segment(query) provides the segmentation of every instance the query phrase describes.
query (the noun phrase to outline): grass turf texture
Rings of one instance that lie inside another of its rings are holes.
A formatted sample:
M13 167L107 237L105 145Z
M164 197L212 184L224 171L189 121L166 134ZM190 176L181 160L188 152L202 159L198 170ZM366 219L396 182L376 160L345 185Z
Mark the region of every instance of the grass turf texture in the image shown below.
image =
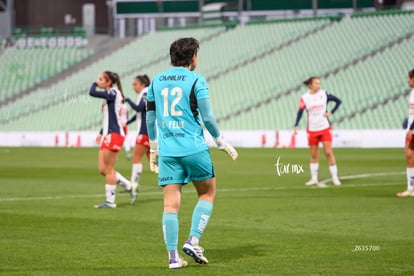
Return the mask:
M218 191L212 218L200 243L211 263L206 267L201 267L185 256L190 267L174 272L168 270L166 253L161 232L162 194L156 183L156 176L149 171L147 161L141 181L142 189L136 206L129 205L129 195L117 193L118 209L94 209L92 205L103 202L104 179L97 172L97 149L53 148L0 148L0 274L11 275L168 275L175 273L186 275L240 275L244 274L257 275L294 274L298 275L371 274L410 274L414 273L413 254L413 198L400 199L395 197L396 192L406 189L404 153L402 149L335 149L340 176L374 173L387 173L383 175L344 180L342 187L306 188L303 183L309 179L308 149L240 149L240 159L234 162L226 155L216 149L212 150L218 182ZM187 239L193 206L197 203L194 188L188 185L184 189L180 217L179 246ZM305 173L277 175L274 165L279 155L280 162L303 165ZM130 164L121 152L117 165L118 170L126 176L130 176ZM320 180L328 178L329 173L325 158L321 155Z

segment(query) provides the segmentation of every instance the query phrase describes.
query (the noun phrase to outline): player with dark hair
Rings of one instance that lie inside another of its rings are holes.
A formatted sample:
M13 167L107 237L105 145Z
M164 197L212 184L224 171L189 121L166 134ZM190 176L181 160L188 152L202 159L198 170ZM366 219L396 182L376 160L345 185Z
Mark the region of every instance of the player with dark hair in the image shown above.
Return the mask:
M131 177L131 184L133 189L139 192L139 180L143 170L142 158L145 154L149 159L149 149L150 147L146 123L146 100L148 88L150 84L150 78L146 75L139 75L134 78L133 83L133 87L134 91L138 94L138 98L136 104L131 100L127 97L126 101L136 113L128 122L128 124L134 121L138 122L137 123L138 129L138 134L136 140L133 156L133 161Z
M299 123L305 109L307 112L307 126L308 142L310 147L311 153L310 169L311 173L311 180L306 183L307 186L318 185L319 152L319 143L322 142L325 154L328 161L330 171L332 178L332 182L337 186L341 184L337 174L337 169L335 157L332 148L332 139L331 126L328 118L337 110L341 103L340 99L326 91L320 89L320 81L319 77L311 77L303 83L310 89L300 99L299 108L295 123L294 132L297 133ZM330 101L336 102L334 107L329 113L327 110L327 106Z
M414 138L413 134L414 126L414 69L409 72L407 81L409 86L412 88L409 99L408 112L407 130L405 144L405 150L407 169L406 167L407 185L407 189L404 191L397 194L398 197L414 197Z
M99 172L105 176L106 182L105 189L106 197L106 201L99 205L95 205L96 208L116 208L115 198L117 182L122 182L124 187L131 193L131 203L134 203L136 199L136 193L131 189L130 182L124 178L121 174L115 171L115 164L118 152L121 150L125 137L121 121L121 106L124 101L124 97L120 80L118 74L110 71L104 71L99 76L97 81L92 84L89 93L90 96L103 99L102 111L103 115L103 127L96 140L100 142L99 161ZM103 90L98 92L97 88ZM113 87L115 84L117 88Z
M237 151L229 144L224 142L222 138L214 116L211 110L207 83L203 76L193 72L198 63L197 53L199 48L199 42L193 38L182 38L173 42L170 47L170 53L172 68L155 76L148 90L147 101L147 124L150 141L150 162L151 170L159 173L158 177L159 185L163 188L164 200L164 211L162 219L162 226L166 247L168 252L170 269L181 268L187 266L187 262L178 255L178 214L180 207L182 186L192 181L198 193L198 201L193 211L191 226L189 237L183 247L183 251L198 263L207 265L208 261L203 254L203 250L199 245L200 238L206 227L212 212L216 189L216 182L214 170L208 146L205 140L200 122L200 113L205 126L214 139L218 147L229 154L234 161L238 156Z

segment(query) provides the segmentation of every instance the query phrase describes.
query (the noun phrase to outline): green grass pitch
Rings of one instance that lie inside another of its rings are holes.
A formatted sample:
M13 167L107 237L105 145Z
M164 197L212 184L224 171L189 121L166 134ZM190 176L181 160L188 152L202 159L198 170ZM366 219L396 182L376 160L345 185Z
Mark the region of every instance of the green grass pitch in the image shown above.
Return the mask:
M128 194L117 194L118 209L94 209L92 205L103 202L104 179L97 173L97 149L61 148L0 148L0 274L7 275L169 275L176 273L187 275L299 275L414 274L414 236L414 198L397 199L395 193L406 188L404 149L335 149L340 176L348 176L341 187L333 187L329 182L327 188L306 188L303 183L309 179L309 149L239 149L239 159L234 162L222 152L212 149L218 184L218 191L212 218L200 243L210 261L209 266L199 266L187 257L190 267L177 271L168 271L167 257L161 232L162 194L156 183L156 176L148 170L148 162L144 163L145 169L141 181L142 189L136 206L130 206ZM192 210L196 200L194 189L190 184L183 189L183 200L180 215L180 246L187 238ZM116 168L129 179L130 163L121 152ZM290 164L289 173L279 176L274 167L278 156L285 165ZM319 180L327 179L329 175L325 157L321 156ZM304 167L304 173L291 172L294 164Z

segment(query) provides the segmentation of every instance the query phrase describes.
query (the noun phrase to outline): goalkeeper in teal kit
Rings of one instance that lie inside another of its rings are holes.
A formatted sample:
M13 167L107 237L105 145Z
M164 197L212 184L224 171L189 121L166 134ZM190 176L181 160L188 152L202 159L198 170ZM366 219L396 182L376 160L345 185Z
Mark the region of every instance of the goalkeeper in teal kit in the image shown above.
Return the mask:
M178 255L178 213L181 201L181 187L189 182L193 182L198 194L198 201L193 211L191 227L188 240L184 244L182 250L200 264L207 264L208 260L204 255L203 250L199 245L199 240L206 227L212 212L216 189L216 183L214 170L208 146L205 140L202 127L200 122L201 118L206 128L214 139L219 149L227 152L234 161L238 156L237 151L229 144L223 141L210 106L207 82L204 77L193 72L197 65L197 52L199 48L199 42L193 38L182 38L173 42L170 47L170 55L172 68L155 76L148 89L147 100L147 125L151 148L150 161L151 170L158 173L158 183L163 188L164 200L164 210L162 220L162 226L169 259L169 268L173 269L187 266L187 262Z

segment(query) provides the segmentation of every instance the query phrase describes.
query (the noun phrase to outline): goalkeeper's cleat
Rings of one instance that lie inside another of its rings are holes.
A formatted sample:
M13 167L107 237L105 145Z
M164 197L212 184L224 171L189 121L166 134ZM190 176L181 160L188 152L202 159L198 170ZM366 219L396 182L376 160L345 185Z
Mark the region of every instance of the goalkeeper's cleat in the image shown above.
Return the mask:
M170 259L169 264L169 269L176 269L183 268L188 266L188 262L183 259L180 256L178 260Z
M191 244L188 240L184 245L182 250L189 256L193 258L195 262L199 263L200 264L208 264L208 259L203 255L204 249L201 247L195 245L191 245Z
M340 186L341 184L341 183L338 177L334 177L333 179L332 177L332 181L335 186Z
M97 205L93 206L96 208L116 208L116 203L104 202L104 203Z
M313 179L310 180L304 184L307 186L314 186L318 185L318 181Z
M414 197L414 191L411 191L407 190L402 192L397 193L397 197L403 198L404 197Z

